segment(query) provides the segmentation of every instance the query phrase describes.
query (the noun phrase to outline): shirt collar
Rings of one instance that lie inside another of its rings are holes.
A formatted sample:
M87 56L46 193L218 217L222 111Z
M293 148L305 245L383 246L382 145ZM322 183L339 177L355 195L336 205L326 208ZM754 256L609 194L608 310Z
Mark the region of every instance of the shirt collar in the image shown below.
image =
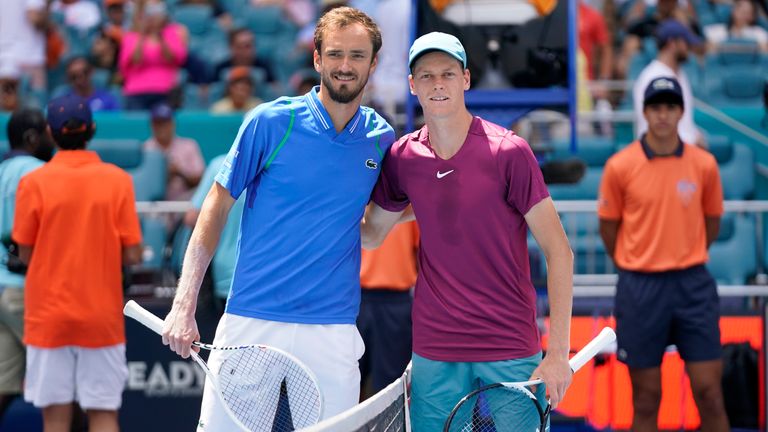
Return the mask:
M3 156L2 161L3 161L19 156L32 156L31 153L25 150L21 149L12 149L7 153Z
M684 149L684 144L678 136L678 146L675 150L673 154L667 155L659 155L655 154L648 144L646 138L648 134L643 134L640 140L641 146L645 155L648 160L650 160L656 157L667 157L669 156L682 157Z
M309 108L317 120L322 129L326 131L335 128L329 114L319 99L318 93L320 86L314 86L305 96ZM345 129L351 134L361 127L360 122L362 115L362 109L360 106L355 114L345 127Z
M68 165L80 165L102 161L95 151L87 150L63 150L59 149L51 160L51 162L58 163L62 163Z

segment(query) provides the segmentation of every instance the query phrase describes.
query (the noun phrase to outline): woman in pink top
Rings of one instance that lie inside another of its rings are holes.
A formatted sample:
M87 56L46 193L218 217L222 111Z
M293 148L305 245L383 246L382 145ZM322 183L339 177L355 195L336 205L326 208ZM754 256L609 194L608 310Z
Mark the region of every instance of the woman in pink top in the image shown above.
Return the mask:
M137 8L134 15L133 30L123 35L119 58L119 68L124 78L125 107L130 110L149 109L159 102L167 102L169 94L178 83L179 71L186 59L188 53L187 41L188 37L186 29L181 25L169 22L165 3L161 0L137 0Z

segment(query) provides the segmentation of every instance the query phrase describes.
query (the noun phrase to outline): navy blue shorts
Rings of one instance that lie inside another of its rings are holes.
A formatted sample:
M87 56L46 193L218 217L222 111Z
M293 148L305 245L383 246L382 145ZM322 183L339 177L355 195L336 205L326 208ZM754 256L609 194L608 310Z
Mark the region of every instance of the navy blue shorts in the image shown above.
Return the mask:
M357 321L357 326L365 345L365 352L359 361L362 384L370 376L372 380L372 392L378 392L401 376L411 359L412 349L412 322L411 318L412 302L412 297L409 291L378 289L362 289L360 310Z
M615 299L615 313L617 324L618 359L632 368L648 368L660 366L667 346L674 344L684 361L705 361L719 359L721 355L719 323L720 310L716 283L704 265L697 265L686 269L654 273L649 273L620 270Z

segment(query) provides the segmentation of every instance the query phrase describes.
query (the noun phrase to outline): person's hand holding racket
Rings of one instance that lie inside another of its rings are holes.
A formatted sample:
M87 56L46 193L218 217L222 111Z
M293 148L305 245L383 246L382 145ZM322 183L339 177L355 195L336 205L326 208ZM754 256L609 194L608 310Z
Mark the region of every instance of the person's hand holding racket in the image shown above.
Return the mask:
M539 365L531 375L530 380L540 379L544 382L550 404L553 409L557 407L560 401L562 401L571 382L573 373L569 364L567 353L564 355L559 355L553 352L548 352Z
M199 348L192 344L200 341L200 336L194 315L195 313L195 306L187 307L176 302L175 301L172 307L164 322L162 330L162 343L186 360L190 355L190 349L199 352Z

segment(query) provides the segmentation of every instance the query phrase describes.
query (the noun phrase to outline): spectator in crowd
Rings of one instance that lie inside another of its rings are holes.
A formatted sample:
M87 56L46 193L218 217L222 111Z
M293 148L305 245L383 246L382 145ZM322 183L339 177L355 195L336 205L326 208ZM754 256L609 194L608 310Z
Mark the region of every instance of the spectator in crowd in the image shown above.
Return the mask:
M719 324L719 303L716 283L706 268L707 248L717 239L723 207L723 194L717 162L711 154L694 146L684 145L678 134L678 123L690 108L679 81L672 77L660 77L651 81L640 96L643 114L648 124L647 132L607 161L601 181L598 204L599 228L606 250L619 269L614 308L617 321L617 358L629 367L634 411L631 430L640 432L657 430L659 408L662 396L661 366L667 346L674 344L684 363L704 431L730 431L722 394L722 364Z
M151 109L151 122L152 136L144 144L144 150L159 150L165 154L167 161L167 177L166 200L173 201L182 201L189 200L200 181L205 167L205 163L199 145L194 139L180 137L176 135L173 109L167 103L160 103Z
M7 135L11 150L0 164L0 237L2 241L0 248L0 425L7 409L15 398L22 394L25 359L25 350L22 342L24 297L23 291L25 266L19 261L17 245L11 244L11 233L15 208L16 192L21 177L39 167L53 155L53 144L46 130L47 126L43 113L36 109L22 109L14 112L8 120ZM14 254L9 254L9 250L14 250Z
M320 80L316 77L307 76L299 80L299 81L296 87L297 91L297 95L305 94L312 90L316 86L320 84Z
M126 30L127 22L126 0L104 0L104 5L106 20L103 26L104 32L118 42L121 41L123 32Z
M230 54L229 58L221 62L214 67L213 80L225 79L226 77L222 76L223 72L235 66L245 66L257 69L261 69L264 73L265 81L271 84L275 83L276 78L271 65L265 62L257 56L255 37L251 31L245 28L239 28L230 32L228 38Z
M50 12L63 15L63 24L65 28L69 28L79 33L84 34L101 24L101 11L97 3L86 0L56 0L51 3Z
M128 373L125 355L125 335L123 314L122 265L139 263L141 258L141 234L131 176L115 166L101 162L97 154L85 149L96 128L87 102L75 96L63 96L48 103L48 127L59 150L50 162L23 177L18 188L12 238L19 246L19 258L29 266L25 283L24 341L27 346L26 374L24 388L25 400L42 409L44 431L69 431L75 401L86 410L91 431L117 431L119 408Z
M693 116L694 97L688 78L681 65L687 61L692 47L702 46L702 40L681 22L674 20L666 20L657 27L657 38L658 50L657 57L643 69L635 81L633 89L633 98L635 117L635 133L638 138L647 132L648 126L643 110L643 94L650 82L659 77L674 77L680 84L686 108L678 125L678 130L680 137L684 143L706 147L706 141L704 136L694 123Z
M312 90L312 88L320 84L320 81L316 71L313 69L301 69L295 72L289 79L289 85L292 90L294 95L302 95L307 93Z
M218 114L241 112L249 111L262 103L262 100L254 96L255 84L252 78L250 68L245 66L237 66L230 69L227 79L225 94L223 98L212 105L211 112Z
M92 112L105 111L114 111L120 108L118 99L106 89L95 87L92 80L92 76L93 70L92 66L85 57L75 57L67 63L66 72L67 81L70 87L70 92L67 94L73 94L87 100Z
M636 1L635 5L642 10L630 14L629 23L626 30L626 35L621 50L621 55L617 62L617 75L622 78L627 76L630 60L641 48L644 40L655 36L660 23L672 19L676 20L686 27L695 35L702 38L703 32L691 11L679 5L678 0L658 0L653 14L646 16L645 11L646 6L644 1ZM697 52L703 54L703 46Z
M89 60L93 66L97 68L109 71L109 76L108 83L111 85L122 85L122 77L118 71L118 63L120 42L103 29L96 34L90 49Z
M587 76L590 81L597 79L602 80L610 80L613 76L613 41L602 13L589 5L585 0L578 0L578 36L579 46L586 58ZM593 94L593 99L606 99L608 95L606 89L594 89Z
M20 105L19 85L20 85L19 72L14 63L10 62L3 63L2 55L0 55L0 111L11 112L17 109Z
M125 108L130 110L149 109L160 102L168 102L172 92L179 83L179 72L187 57L188 34L185 27L168 20L167 8L163 0L137 0L132 30L123 34L119 57L119 68L124 80Z
M407 54L410 42L410 34L411 0L381 0L374 9L376 20L382 31L383 44L376 73L372 76L371 85L371 93L372 103L383 111L390 119L394 119L399 112L404 112L405 101L408 96L408 86L403 77L408 75Z
M204 202L183 263L181 277L172 308L165 320L163 342L185 358L189 356L192 341L200 339L195 318L196 304L201 282L235 200L246 192L231 294L216 333L215 344L265 343L287 351L306 364L316 376L324 402L324 419L344 411L358 403L360 381L358 360L365 349L355 324L359 306L360 220L377 177L383 156L394 139L393 129L371 109L360 105L365 86L376 65L376 56L381 44L380 30L370 17L353 8L339 8L321 17L315 32L314 67L322 78L320 87L298 97L280 98L257 107L248 114ZM206 430L231 430L235 427L208 386L204 392L199 425ZM215 370L226 357L225 353L211 352L208 364Z
M727 24L718 23L709 25L704 28L704 32L708 45L709 50L714 52L718 51L720 45L730 39L739 39L752 40L756 42L760 50L764 53L768 52L768 31L762 27L757 22L757 12L754 0L735 0L733 6L729 20Z
M127 30L126 7L126 0L104 0L104 14L106 17L106 21L94 38L90 48L89 56L89 60L95 67L106 70L110 72L109 84L122 84L122 79L117 72L118 58L118 54L123 35Z
M0 66L7 63L14 69L25 75L29 76L31 88L38 91L46 89L46 32L48 28L48 8L46 0L3 0L0 16Z
M523 381L538 376L546 383L536 388L540 401L548 393L553 407L559 405L570 383L572 372L569 365L573 256L538 163L527 142L509 130L472 115L466 108L464 94L471 87L466 51L456 36L433 31L416 39L409 50L410 90L417 96L424 112L426 126L401 138L389 150L362 225L362 241L365 248L377 247L396 222L406 219L410 203L420 227L419 271L413 306L413 340L411 418L414 432L440 431L456 401L484 382ZM540 335L536 319L536 292L531 282L526 235L529 228L544 253L548 270L547 286L550 309L550 332L547 355L542 358Z
M362 399L376 393L401 376L411 359L412 347L412 324L411 319L412 291L417 275L417 253L419 242L418 226L412 221L397 226L389 233L380 247L375 250L363 250L361 261L361 302L357 325L366 347L365 353L360 360ZM370 387L366 387L366 381L370 378Z

